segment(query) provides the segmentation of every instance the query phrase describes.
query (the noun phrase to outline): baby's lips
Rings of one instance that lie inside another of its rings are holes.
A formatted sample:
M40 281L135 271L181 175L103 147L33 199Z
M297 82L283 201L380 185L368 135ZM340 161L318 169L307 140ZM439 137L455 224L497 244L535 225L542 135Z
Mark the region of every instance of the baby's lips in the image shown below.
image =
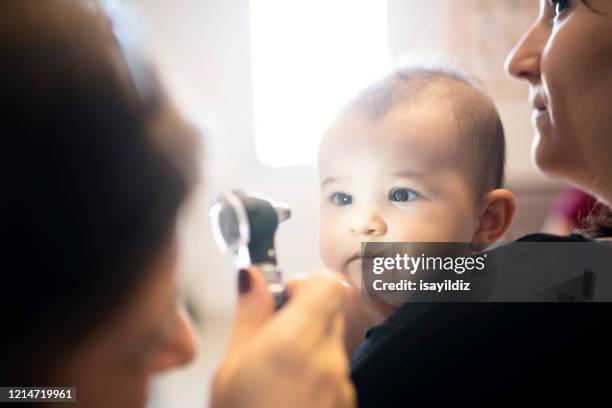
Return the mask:
M372 258L380 256L385 256L385 254L393 252L394 247L392 243L381 243L376 243L376 250L372 249L372 242L368 242L370 243L366 243L367 258Z
M348 260L347 263L357 259L359 259L363 256L362 255L360 250L358 250L354 252Z
M373 253L368 253L368 255L364 256L360 250L355 251L352 255L347 261L347 264L355 260L366 259L371 259L381 254L386 251L389 248L385 248L381 250Z

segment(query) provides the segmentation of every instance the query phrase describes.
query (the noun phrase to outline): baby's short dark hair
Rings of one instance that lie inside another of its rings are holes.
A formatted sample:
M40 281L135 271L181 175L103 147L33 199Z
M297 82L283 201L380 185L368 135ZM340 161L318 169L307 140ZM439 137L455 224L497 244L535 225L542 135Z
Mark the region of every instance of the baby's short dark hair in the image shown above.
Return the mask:
M423 98L437 98L441 112L444 108L462 129L465 141L459 142L461 159L472 174L476 192L480 194L503 186L504 180L505 152L505 139L503 126L498 112L491 98L485 93L480 84L456 68L447 66L412 66L399 69L360 92L347 106L345 110L356 111L367 115L373 119L378 119L398 106L414 104Z

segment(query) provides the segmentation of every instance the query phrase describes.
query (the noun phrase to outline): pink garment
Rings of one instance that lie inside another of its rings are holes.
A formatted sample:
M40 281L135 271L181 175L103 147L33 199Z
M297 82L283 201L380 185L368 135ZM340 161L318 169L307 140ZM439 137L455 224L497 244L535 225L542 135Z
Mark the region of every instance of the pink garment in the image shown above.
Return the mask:
M562 214L569 220L574 228L581 228L585 227L585 222L589 215L598 213L603 208L602 204L598 202L596 198L582 191L572 187L565 187L559 194L552 205L551 212L555 213Z

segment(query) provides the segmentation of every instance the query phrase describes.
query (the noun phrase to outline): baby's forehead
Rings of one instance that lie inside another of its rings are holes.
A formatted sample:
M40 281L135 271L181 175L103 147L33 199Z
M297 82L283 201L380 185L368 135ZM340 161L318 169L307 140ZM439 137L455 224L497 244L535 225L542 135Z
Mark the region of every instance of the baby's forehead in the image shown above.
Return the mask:
M423 100L421 104L399 105L379 117L372 117L364 114L358 110L346 111L339 117L324 136L321 145L319 159L319 169L338 167L344 163L356 165L361 161L387 161L390 167L406 163L420 167L426 170L434 166L447 165L458 159L462 131L450 110L441 104Z
M503 125L493 102L482 90L479 85L461 75L446 70L417 68L402 70L366 88L351 101L323 138L319 158L319 174L340 171L346 173L349 167L351 172L360 171L358 164L374 160L390 165L409 163L414 166L420 166L425 172L434 171L439 167L467 173L479 191L501 186L503 182L505 157L505 145Z

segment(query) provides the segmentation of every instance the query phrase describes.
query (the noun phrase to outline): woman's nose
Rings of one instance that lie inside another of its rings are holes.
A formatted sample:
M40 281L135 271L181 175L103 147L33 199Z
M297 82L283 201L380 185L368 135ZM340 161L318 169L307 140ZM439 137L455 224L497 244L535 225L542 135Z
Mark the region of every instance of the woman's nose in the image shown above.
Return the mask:
M527 30L523 36L517 43L507 57L506 62L506 72L510 75L520 79L524 79L534 84L539 82L541 78L541 60L543 51L548 39L549 33L549 29L542 27L540 23L536 22Z
M375 212L371 211L365 211L361 213L354 219L350 229L351 234L355 236L379 236L384 235L387 231L387 226L383 219Z
M169 336L167 340L159 351L152 365L155 372L165 371L171 368L181 366L187 364L194 358L196 351L194 335L191 322L183 306L179 306L177 313L177 323L174 330Z

